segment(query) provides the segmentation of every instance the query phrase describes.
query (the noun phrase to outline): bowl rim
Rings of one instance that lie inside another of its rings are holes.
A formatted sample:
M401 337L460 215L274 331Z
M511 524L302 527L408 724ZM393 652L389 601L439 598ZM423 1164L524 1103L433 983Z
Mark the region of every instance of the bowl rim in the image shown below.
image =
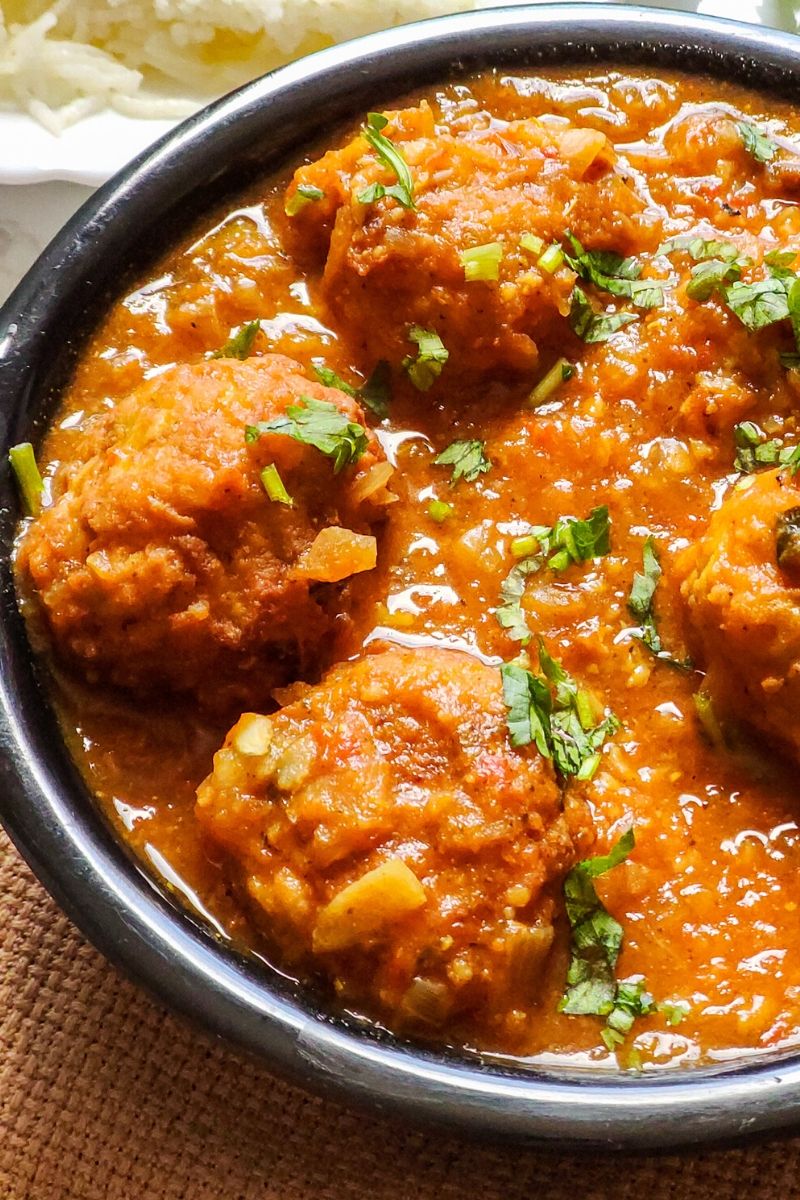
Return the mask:
M276 159L308 137L311 109L328 100L355 113L359 94L399 94L404 71L418 83L421 62L432 79L453 73L457 65L543 62L609 62L615 55L657 53L677 68L693 60L711 72L744 63L762 80L752 86L766 93L800 81L800 37L685 12L601 4L537 4L432 18L335 46L273 72L215 103L164 136L90 198L47 248L0 311L0 377L4 377L0 495L0 820L35 873L76 925L105 956L169 1007L266 1061L276 1072L305 1088L402 1115L417 1123L440 1123L476 1135L596 1146L663 1147L728 1138L793 1125L800 1119L800 1051L715 1069L696 1068L645 1078L510 1069L487 1057L482 1063L377 1038L283 997L247 959L223 946L188 913L177 911L101 820L67 755L40 685L14 595L9 557L18 513L7 461L7 446L32 435L40 414L49 342L80 305L92 307L123 249L152 224L154 203L176 204L201 179L211 188L223 177L219 163L224 150L241 156L254 130L271 133Z

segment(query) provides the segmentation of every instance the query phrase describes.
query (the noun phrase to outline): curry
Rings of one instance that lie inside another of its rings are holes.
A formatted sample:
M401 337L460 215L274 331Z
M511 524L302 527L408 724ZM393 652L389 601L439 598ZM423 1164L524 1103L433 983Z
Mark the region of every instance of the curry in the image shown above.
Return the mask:
M343 129L203 223L116 304L85 349L38 456L44 486L18 539L17 577L32 632L52 658L54 694L68 742L100 805L146 866L221 937L298 975L335 1003L410 1036L533 1061L650 1071L789 1047L800 1040L800 841L794 773L800 745L800 443L795 420L800 394L800 129L793 109L710 79L618 73L518 75L493 71L410 96Z

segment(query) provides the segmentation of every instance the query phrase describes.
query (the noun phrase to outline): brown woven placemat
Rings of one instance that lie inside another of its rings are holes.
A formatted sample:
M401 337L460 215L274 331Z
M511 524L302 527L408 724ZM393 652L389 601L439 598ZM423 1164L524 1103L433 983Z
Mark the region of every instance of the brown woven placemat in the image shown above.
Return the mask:
M420 1132L384 1118L371 1118L309 1096L273 1079L268 1071L183 1025L124 980L73 929L0 832L0 1197L4 1200L412 1200L576 1200L719 1200L800 1197L800 1139L666 1157L583 1156L477 1145L434 1132Z

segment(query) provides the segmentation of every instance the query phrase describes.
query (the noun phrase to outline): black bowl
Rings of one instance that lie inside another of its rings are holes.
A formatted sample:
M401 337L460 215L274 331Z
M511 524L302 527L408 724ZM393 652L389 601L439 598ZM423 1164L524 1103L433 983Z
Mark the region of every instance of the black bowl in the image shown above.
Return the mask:
M660 1146L697 1142L789 1125L800 1117L800 1053L765 1056L714 1069L695 1068L657 1079L525 1068L451 1052L420 1049L371 1026L326 1012L296 983L216 941L211 931L169 897L115 837L70 761L36 667L15 597L9 557L19 508L6 460L9 445L36 437L50 415L77 351L133 270L142 270L195 216L274 167L331 123L361 113L419 84L490 64L515 68L600 62L677 67L735 79L775 95L792 96L800 86L800 39L731 22L631 7L556 5L480 12L424 22L327 50L267 76L186 122L126 168L84 206L39 259L0 313L0 378L2 382L2 443L0 455L0 818L45 886L91 941L118 965L169 1005L263 1059L294 1082L381 1109L397 1109L417 1121L437 1120L476 1133L599 1145Z

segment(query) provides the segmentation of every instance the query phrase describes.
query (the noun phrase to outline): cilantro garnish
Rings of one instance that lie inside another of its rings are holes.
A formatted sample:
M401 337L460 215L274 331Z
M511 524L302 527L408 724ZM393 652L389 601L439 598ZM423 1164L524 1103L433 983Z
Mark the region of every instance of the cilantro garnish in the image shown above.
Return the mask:
M381 132L388 123L388 119L380 113L368 113L367 124L362 127L362 134L381 162L386 167L396 176L397 183L389 186L379 183L374 183L362 191L357 197L358 203L369 204L386 196L396 199L404 208L412 210L416 208L413 193L413 182L409 167L401 151Z
M333 459L334 472L338 473L346 466L358 461L369 445L365 429L359 424L350 420L334 404L301 395L297 404L287 407L285 415L268 422L262 422L245 427L245 439L248 444L252 444L265 434L278 434L288 436L301 443L315 448L328 457Z
M734 243L715 239L707 240L695 235L680 235L671 238L662 243L656 251L656 255L669 255L676 252L685 251L696 262L712 259L720 259L727 262L731 262L739 257L738 248ZM744 266L747 260L738 259Z
M741 267L738 261L710 258L695 263L691 270L691 276L686 288L686 293L689 298L699 302L703 302L709 299L713 292L722 285L739 280L741 275Z
M777 466L787 466L795 475L800 469L800 446L792 447L783 445L781 439L771 438L754 422L746 421L734 426L734 440L737 450L734 464L737 470L746 474Z
M326 386L333 387L358 400L378 417L382 419L387 416L390 398L390 368L387 360L380 360L367 380L358 388L353 387L334 371L323 364L312 364L315 375Z
M495 613L497 620L513 639L527 644L531 636L521 606L527 577L545 567L555 571L562 571L572 564L603 556L610 551L610 524L607 506L598 506L591 511L585 520L569 516L559 518L553 527L536 526L512 543L512 551L521 561L515 565L501 585L501 602Z
M635 635L652 654L667 664L681 670L691 670L693 666L691 659L677 659L665 651L657 627L654 609L654 598L656 589L662 573L654 538L650 536L644 541L643 554L643 571L635 573L628 599L628 607L631 614L639 623L639 629Z
M573 289L569 314L569 322L575 334L587 343L604 342L623 327L637 319L637 314L622 312L611 313L597 312L582 289L576 284Z
M261 328L261 320L254 320L240 327L237 332L230 337L221 348L211 353L209 357L213 359L234 359L246 360L250 355L257 336Z
M591 779L599 764L602 745L619 727L619 720L608 710L598 723L595 702L548 652L541 638L537 641L541 677L513 662L501 666L504 701L508 710L507 721L511 745L518 747L534 743L543 756L552 760L557 771L564 777L573 776L580 780Z
M416 343L418 347L416 358L408 355L402 360L402 366L414 386L421 391L427 391L439 376L449 357L449 353L438 334L433 331L426 330L414 324L408 331L408 339Z
M775 528L776 540L776 555L778 566L785 568L797 568L800 563L800 507L794 507L780 514L777 519Z
M607 1014L606 1025L600 1036L609 1051L613 1051L617 1045L621 1045L631 1030L637 1017L644 1016L656 1011L657 1007L652 996L646 989L646 982L642 979L618 980L612 1010Z
M481 474L488 472L491 467L491 462L486 456L484 450L484 443L479 440L457 440L450 444L434 461L436 465L452 466L451 485L455 485L462 477L469 483L475 482Z
M735 282L723 290L723 295L728 306L749 331L754 331L789 317L789 309L787 280L772 276L765 279L750 283Z
M309 204L324 199L324 193L322 189L312 185L300 184L293 195L285 202L284 211L287 216L293 217Z
M634 258L624 258L613 251L586 251L575 235L567 231L567 238L572 246L573 254L565 253L566 262L583 279L598 288L615 296L627 298L640 308L651 308L663 303L663 289L659 283L639 279L643 266Z
M780 148L775 140L761 131L753 122L737 122L737 129L745 149L757 162L763 164L772 160Z
M568 873L564 882L565 906L571 930L571 959L567 975L567 986L558 1010L571 1015L589 1015L610 1016L615 1010L619 995L621 1013L636 1003L633 991L626 985L621 992L615 977L616 966L623 940L623 927L605 908L596 891L594 880L625 861L635 846L634 832L632 828L623 834L607 855L590 858L576 864Z

